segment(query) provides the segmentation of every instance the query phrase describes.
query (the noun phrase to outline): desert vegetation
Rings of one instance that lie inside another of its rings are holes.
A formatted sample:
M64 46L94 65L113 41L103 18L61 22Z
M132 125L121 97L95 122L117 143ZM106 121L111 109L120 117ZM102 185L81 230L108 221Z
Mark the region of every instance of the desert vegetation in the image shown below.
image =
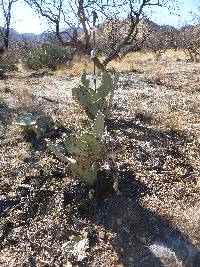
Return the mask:
M181 266L199 267L200 263L200 237L199 233L200 213L199 205L200 199L200 60L198 13L194 15L198 23L177 28L169 25L159 25L150 19L147 10L159 7L176 13L179 2L146 0L138 1L92 1L86 0L70 1L24 0L24 4L29 6L42 21L46 21L52 30L40 35L17 35L11 26L18 0L2 0L0 7L0 156L0 266L7 267L14 266L106 266L110 267Z

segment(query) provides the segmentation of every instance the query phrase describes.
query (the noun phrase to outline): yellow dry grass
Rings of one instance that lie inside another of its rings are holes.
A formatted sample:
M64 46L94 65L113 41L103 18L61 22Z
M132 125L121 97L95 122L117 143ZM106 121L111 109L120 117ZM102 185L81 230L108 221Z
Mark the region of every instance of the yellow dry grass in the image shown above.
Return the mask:
M56 74L58 75L62 75L66 74L70 76L74 76L81 75L85 69L89 75L93 73L94 65L90 58L89 58L85 56L75 56L72 63L71 64L68 68L62 68L58 70L57 70ZM97 74L101 73L99 72L101 71L97 70Z
M186 122L184 118L184 116L180 116L180 114L174 111L170 105L171 104L167 104L163 111L162 123L168 131L169 130L175 132L182 132L186 126Z
M133 52L129 53L125 56L112 61L108 64L107 69L113 71L124 71L139 72L143 70L147 70L150 68L154 73L154 69L158 71L158 66L161 65L159 61L155 64L147 64L147 62L156 61L156 54L153 52ZM94 69L93 63L89 57L83 56L75 56L72 63L71 64L68 68L62 68L58 70L57 71L57 75L61 75L65 74L69 75L74 76L82 74L83 70L87 70L88 75L93 73L93 67ZM183 59L187 58L184 52L185 51L179 50L176 51L168 49L165 53L161 54L161 57L165 60L167 60L171 62L171 64L176 62L176 60ZM97 74L98 74L102 71L98 70L97 70ZM101 57L100 59L102 60L105 58Z

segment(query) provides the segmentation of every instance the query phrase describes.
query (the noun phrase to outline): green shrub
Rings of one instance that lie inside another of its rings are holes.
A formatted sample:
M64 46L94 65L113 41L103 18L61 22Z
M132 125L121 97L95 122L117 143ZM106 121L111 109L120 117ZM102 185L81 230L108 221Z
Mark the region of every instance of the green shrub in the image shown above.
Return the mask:
M25 65L28 69L35 70L46 68L47 68L54 71L55 70L63 66L67 66L69 62L70 59L68 53L65 48L63 48L58 45L54 43L47 43L49 44L44 44L40 46L33 52L32 52L23 60Z
M9 51L8 51L4 52L4 53L0 55L0 69L1 69L5 71L17 71L18 69L17 65L19 62L19 61L16 56Z

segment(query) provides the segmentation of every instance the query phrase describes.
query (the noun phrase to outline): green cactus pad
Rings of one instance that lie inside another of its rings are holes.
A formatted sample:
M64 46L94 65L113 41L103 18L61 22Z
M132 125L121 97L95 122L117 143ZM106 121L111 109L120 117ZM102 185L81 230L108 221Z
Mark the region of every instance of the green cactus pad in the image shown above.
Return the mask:
M99 99L97 103L96 104L99 111L100 109L103 113L108 107L108 104L106 99L101 98L100 101Z
M81 106L87 106L90 102L91 104L91 94L89 89L83 86L79 86L78 88L73 88L72 91L72 96L78 101Z
M94 134L96 137L97 138L102 138L104 131L104 117L105 117L103 113L102 112L98 112L98 113L95 120L92 130Z
M86 133L82 134L79 138L79 140L83 143L87 145L87 148L88 156L93 159L97 159L99 156L101 152L101 148L102 149L100 144L94 135L89 133Z
M90 184L93 183L97 176L97 169L95 165L90 162L89 163L89 164L82 159L81 158L77 160L75 164L71 164L71 170L73 174L81 177L88 183Z
M89 87L90 81L86 79L86 72L84 71L82 75L81 80L82 84L86 87Z
M108 104L106 99L104 99L100 98L99 100L93 103L89 103L91 104L89 105L85 108L86 112L86 114L87 114L89 118L94 119L95 119L96 116L99 111L103 112L101 113L106 113L107 107L108 109Z
M35 125L36 125L36 121L35 117L31 114L26 114L22 116L16 118L16 122L19 126L26 127L31 127Z
M98 111L98 107L96 103L89 103L91 104L86 107L85 108L86 113L89 118L93 120L95 117Z
M71 154L77 154L76 143L76 137L72 136L68 136L70 137L66 137L64 141L65 147L67 151Z
M99 143L96 138L91 134L87 133L83 133L80 137L67 137L65 140L65 146L69 153L73 154L77 156L85 157L93 159L96 159L99 155L101 151L101 147Z
M100 96L104 98L110 93L114 86L113 85L112 79L109 73L104 73L102 77L102 85L97 89Z
M91 102L94 103L100 99L101 99L101 97L98 93L93 90L90 91L91 98Z

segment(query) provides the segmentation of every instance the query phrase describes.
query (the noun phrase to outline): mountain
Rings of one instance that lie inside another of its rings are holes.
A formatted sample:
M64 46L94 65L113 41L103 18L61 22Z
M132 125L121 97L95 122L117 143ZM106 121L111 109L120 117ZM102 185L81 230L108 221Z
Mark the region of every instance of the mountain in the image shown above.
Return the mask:
M20 34L15 30L11 28L10 31L10 38L13 42L13 40L17 41L21 40L21 34ZM5 29L2 27L0 27L0 32L3 32Z
M38 35L37 35L33 33L23 33L22 35L21 33L21 38L25 40L31 41L36 39Z
M53 38L55 38L55 32L44 32L40 34L29 33L25 33L21 34L17 32L17 31L12 28L10 30L10 40L16 42L28 41L33 42L31 41L41 42L45 42L50 39ZM65 29L63 32L62 36L64 41L65 41L69 40L69 36L68 34L72 35L72 29ZM83 30L80 28L79 27L77 31L78 35L79 35L83 33ZM0 31L4 31L4 28L2 27L0 27Z

